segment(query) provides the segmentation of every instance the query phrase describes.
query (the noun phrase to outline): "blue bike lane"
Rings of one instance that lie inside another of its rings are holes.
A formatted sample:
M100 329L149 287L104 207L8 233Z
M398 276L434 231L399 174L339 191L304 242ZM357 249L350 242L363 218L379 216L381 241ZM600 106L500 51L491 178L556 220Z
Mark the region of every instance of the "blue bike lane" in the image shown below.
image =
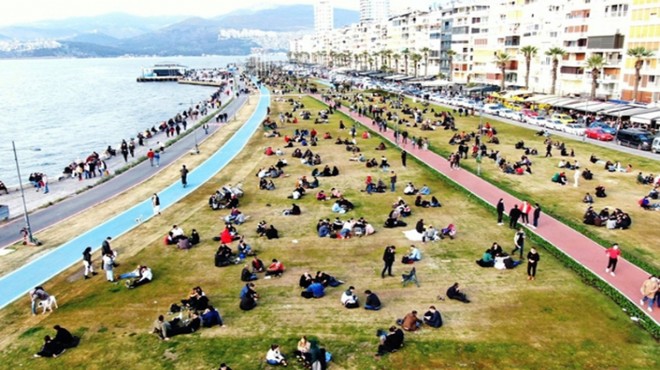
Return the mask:
M135 219L141 219L145 221L153 217L150 197L108 220L63 244L47 253L0 278L0 310L25 294L34 287L42 284L81 260L83 251L86 246L92 246L94 251L100 249L101 242L108 236L115 238L124 234L139 226ZM174 204L193 192L219 172L240 153L266 116L268 107L270 103L270 92L261 85L260 95L255 112L251 116L235 134L217 151L209 158L197 167L190 170L187 180L188 184L184 189L179 181L158 192L161 203L161 209L165 209Z

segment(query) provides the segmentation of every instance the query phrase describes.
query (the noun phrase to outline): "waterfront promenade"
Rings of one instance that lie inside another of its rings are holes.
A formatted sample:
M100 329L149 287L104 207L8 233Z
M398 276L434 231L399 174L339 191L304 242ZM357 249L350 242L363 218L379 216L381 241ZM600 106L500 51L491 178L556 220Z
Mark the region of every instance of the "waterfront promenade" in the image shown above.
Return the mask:
M0 309L17 299L35 286L45 282L80 260L82 251L81 246L91 245L96 250L100 248L101 241L108 236L115 238L139 226L135 220L139 218L143 222L153 217L150 197L101 224L74 238L14 271L0 278ZM262 87L260 91L260 96L254 113L220 149L200 165L192 169L188 176L188 186L184 189L178 181L163 189L158 191L161 202L161 209L166 209L194 191L225 167L245 146L264 118L270 102L270 96L268 90Z
M648 278L649 273L620 257L615 278L604 271L607 260L602 246L561 222L550 216L542 214L538 229L528 228L528 232L534 233L589 270L599 278L617 290L635 305L639 306L640 292L640 285ZM448 160L430 151L407 146L400 149L405 149L408 153L435 170L451 181L455 183L492 206L496 207L498 201L501 197L509 210L515 204L521 204L522 201L466 170L454 170L450 169ZM354 120L367 127L373 128L371 118L357 115L344 106L339 109ZM655 309L652 313L647 311L644 307L640 307L645 314L658 325L660 321L660 309ZM397 147L393 129L378 134ZM540 270L539 279L543 279L542 275L551 272ZM320 95L313 95L318 101L323 101Z
M151 167L148 161L135 165L140 159L145 157L149 148L157 149L157 141L165 142L168 138L161 132L145 142L145 146L136 146L135 157L126 162L118 155L105 161L112 176L116 171L131 165L136 166L99 185L104 178L100 177L79 181L73 177L58 181L51 176L49 183L49 193L37 192L29 182L23 184L25 191L26 202L32 229L34 234L62 220L119 194L155 175L182 156L194 149L196 143L202 143L207 136L203 127L180 134L178 141L166 148L165 152L161 154L160 167ZM0 196L0 204L9 205L11 220L5 223L0 223L0 250L21 240L20 230L25 226L20 191L12 187L10 194ZM234 89L229 89L230 95L235 98L226 100L219 113L226 113L231 121L239 109L245 104L247 96L242 94L236 99ZM222 125L209 120L209 135L219 129ZM188 121L191 128L207 116L203 116L194 121ZM208 110L211 115L216 110Z

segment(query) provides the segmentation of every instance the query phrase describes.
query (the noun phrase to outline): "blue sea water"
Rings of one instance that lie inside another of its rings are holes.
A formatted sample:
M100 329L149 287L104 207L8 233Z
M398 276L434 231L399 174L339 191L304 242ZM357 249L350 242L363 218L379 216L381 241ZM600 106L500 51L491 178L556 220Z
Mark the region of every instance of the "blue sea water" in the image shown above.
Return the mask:
M9 186L18 184L11 142L15 140L22 177L25 182L30 172L42 172L55 179L70 162L83 158L95 150L99 152L110 145L116 148L123 138L135 137L136 133L171 117L211 95L215 88L169 83L137 83L136 79L141 73L142 69L164 61L175 62L193 68L225 67L229 63L243 63L247 57L227 56L208 56L204 57L134 58L55 59L0 60L0 180Z

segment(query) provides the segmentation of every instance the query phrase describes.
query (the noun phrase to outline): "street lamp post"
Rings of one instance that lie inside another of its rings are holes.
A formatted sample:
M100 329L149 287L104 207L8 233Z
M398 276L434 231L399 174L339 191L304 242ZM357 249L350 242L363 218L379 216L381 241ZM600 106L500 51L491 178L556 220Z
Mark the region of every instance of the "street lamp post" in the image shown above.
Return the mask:
M19 186L21 193L22 203L24 211L25 226L24 230L27 234L27 238L29 238L25 241L32 245L37 245L38 243L36 239L34 239L32 232L27 208L25 198L24 189L22 185L22 180L20 170L19 162L18 162L16 149L14 140L12 141L12 145L16 166L17 173L19 182Z

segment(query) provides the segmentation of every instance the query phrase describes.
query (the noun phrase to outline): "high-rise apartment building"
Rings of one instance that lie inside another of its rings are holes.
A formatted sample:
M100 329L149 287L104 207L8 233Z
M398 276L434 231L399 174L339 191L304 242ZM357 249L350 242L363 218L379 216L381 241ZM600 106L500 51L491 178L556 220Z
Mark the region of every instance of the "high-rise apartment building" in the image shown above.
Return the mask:
M360 22L375 22L386 20L389 16L390 7L389 0L360 0Z
M334 19L333 8L331 0L317 0L314 6L314 19L315 31L318 33L331 31L333 28Z
M639 59L641 63L639 86L635 101L648 103L653 102L660 102L660 71L657 66L660 58L660 0L632 0L618 5L613 3L607 8L610 13L618 14L625 11L630 18L629 28L620 30L626 33L626 50L642 47L649 51L654 52L652 56ZM625 56L625 61L623 68L622 99L627 100L633 100L633 94L636 76L635 64L638 58L631 56Z

